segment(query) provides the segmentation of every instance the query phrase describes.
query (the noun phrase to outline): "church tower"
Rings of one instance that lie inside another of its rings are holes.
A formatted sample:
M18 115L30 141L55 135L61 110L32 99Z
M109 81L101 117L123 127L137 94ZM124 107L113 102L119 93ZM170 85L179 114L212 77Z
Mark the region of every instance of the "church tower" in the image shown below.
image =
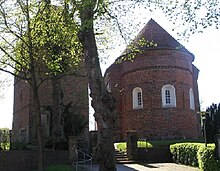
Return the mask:
M126 131L137 131L139 138L144 137L151 140L168 139L197 138L200 134L200 119L197 113L199 110L199 101L197 80L199 71L192 63L194 60L194 55L185 48L157 23L152 18L140 32L129 46L125 49L123 53L106 71L105 76L106 86L116 99L118 112L119 112L118 121L115 127L115 131L116 141L126 140ZM147 43L144 46L137 43L143 40ZM133 50L138 50L142 52L133 52ZM138 49L129 48L134 46Z

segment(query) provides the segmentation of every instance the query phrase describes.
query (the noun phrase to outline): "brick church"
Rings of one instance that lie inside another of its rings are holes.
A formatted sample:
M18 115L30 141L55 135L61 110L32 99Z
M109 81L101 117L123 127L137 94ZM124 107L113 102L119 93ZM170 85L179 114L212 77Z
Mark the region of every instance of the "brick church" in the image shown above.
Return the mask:
M14 78L14 98L13 121L12 127L13 135L13 142L20 142L35 145L37 136L36 133L36 119L33 108L33 95L32 90L29 83L18 78ZM88 89L87 80L83 71L84 70L80 70L81 75L85 76L80 76L71 75L63 76L61 79L61 86L63 94L63 106L71 104L71 108L68 109L80 115L86 120L84 121L88 123L89 116L88 97ZM43 137L45 144L50 140L51 134L51 126L52 114L51 107L53 103L52 94L52 85L51 80L48 79L41 84L39 91L39 97L41 105L41 113L42 111L41 117ZM88 125L84 131L86 136L88 131Z
M168 139L173 139L198 138L200 135L200 119L197 113L199 110L199 103L198 86L197 82L199 70L191 63L194 61L194 55L185 48L157 23L152 18L140 32L136 37L131 44L136 44L141 53L136 53L134 59L130 60L128 59L132 51L131 45L128 46L119 58L106 70L105 77L106 86L115 98L119 115L116 123L115 130L116 141L121 141L125 140L127 131L136 131L139 138L145 138L153 140ZM144 39L147 42L151 42L152 45L141 46L137 42Z
M137 47L143 52L135 54L134 60L124 60L132 53L132 49L126 48L122 55L106 70L105 77L106 86L115 98L118 112L118 119L115 125L115 141L120 141L125 140L127 131L137 131L139 139L143 137L154 140L163 139L196 138L200 135L200 119L197 113L199 110L199 101L197 80L199 71L192 63L194 60L194 55L187 50L157 23L151 19L136 37L132 44L136 43L140 40L144 39L148 42L153 42L153 46L143 46ZM33 98L30 85L24 81L15 78L14 89L13 133L14 135L14 141L23 142L33 144L36 140L36 129L34 113L32 107L32 100ZM64 104L72 103L78 106L78 113L82 114L87 120L89 115L88 108L88 103L87 80L84 78L80 78L73 76L66 76L61 79L63 94L63 100ZM43 134L45 139L50 138L51 120L51 113L47 107L52 105L52 87L50 79L41 85L39 94L42 107L42 118Z

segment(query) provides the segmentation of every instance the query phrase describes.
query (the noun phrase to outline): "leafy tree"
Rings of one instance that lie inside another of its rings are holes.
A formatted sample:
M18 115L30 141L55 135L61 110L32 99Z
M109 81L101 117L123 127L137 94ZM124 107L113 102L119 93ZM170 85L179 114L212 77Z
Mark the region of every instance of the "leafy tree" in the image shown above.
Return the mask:
M39 96L39 81L37 72L36 67L37 63L36 56L34 56L34 52L32 32L31 22L31 18L35 10L39 12L35 7L39 4L35 1L29 2L28 0L13 2L15 1L1 1L0 8L1 33L0 38L0 46L1 54L0 65L0 70L11 74L18 79L23 79L29 83L32 89L33 95L33 111L35 111L37 130L38 167L40 171L44 170L43 169L43 146L41 124L41 116ZM13 7L13 10L10 8Z
M52 139L54 144L53 148L56 148L56 144L60 144L65 141L64 132L63 133L62 110L63 105L62 98L63 95L61 85L60 78L66 75L70 75L76 72L77 69L79 69L78 65L81 60L82 52L81 44L79 43L77 35L77 31L78 27L75 22L72 18L73 16L64 8L51 5L51 3L47 1L43 4L44 11L38 17L34 18L33 25L33 29L34 45L36 52L36 54L40 52L41 59L40 60L46 68L47 74L51 80L52 85L53 89L52 93L53 99L52 125Z
M100 27L109 23L111 23L113 27L110 28L117 28L123 39L127 42L128 35L124 28L131 28L133 24L128 25L127 20L123 20L128 13L138 6L144 6L151 10L155 7L163 9L168 15L172 19L176 17L182 19L181 22L188 26L183 35L186 36L186 33L193 33L198 29L198 25L203 25L206 23L210 23L207 25L216 24L218 27L219 13L214 10L219 10L219 2L213 0L211 5L210 1L183 1L171 0L167 1L159 0L149 0L151 1L139 0L117 1L111 0L107 1L103 0L98 1L94 0L79 0L77 1L71 1L73 7L79 11L80 29L79 34L79 38L82 44L84 52L84 57L89 84L92 100L92 105L95 110L95 116L98 126L98 135L97 156L99 163L99 169L103 171L111 170L116 170L115 163L113 141L112 136L113 126L116 116L114 100L112 96L108 92L105 87L100 67L98 49L96 40L98 39L96 34L100 28L95 24L99 24ZM198 21L196 17L197 15L197 11L201 10L200 6L206 5L205 18ZM207 21L210 12L217 19ZM63 1L64 5L68 3L68 1ZM116 40L118 41L118 36Z
M114 100L112 96L107 92L104 82L100 67L98 50L97 46L96 37L98 40L96 29L100 26L110 23L113 27L111 28L118 28L119 33L126 42L129 34L125 34L130 31L133 24L128 25L129 23L122 19L137 6L144 6L151 10L155 7L158 7L164 10L173 21L179 21L172 19L176 17L181 19L180 21L185 23L188 32L184 32L185 37L189 31L192 33L198 29L198 26L202 25L202 28L214 24L218 27L219 19L219 2L215 0L207 1L198 0L192 1L187 0L183 1L171 0L167 1L159 0L151 0L147 1L143 0L129 0L125 1L121 0L117 1L113 0L66 0L62 1L58 1L73 15L78 15L78 18L73 18L78 21L79 27L78 35L83 48L83 52L90 89L91 90L92 104L95 110L95 116L98 126L98 138L97 155L99 163L99 169L103 171L108 170L116 170L114 157L113 136L113 126L116 116ZM27 22L27 42L32 43L30 22ZM206 10L201 20L197 19L197 11L201 10L205 7ZM33 48L31 43L31 46L27 49L31 56L33 56L32 52ZM24 11L28 9L27 7L29 3L28 0L23 8ZM35 75L33 74L31 76L33 83L36 83ZM36 10L32 10L38 14L42 11ZM30 64L35 64L33 59L30 60ZM31 67L30 69L30 73L35 73ZM9 57L10 59L10 53L5 53ZM30 19L29 15L24 19ZM10 29L11 33L13 33L13 29ZM126 26L129 30L125 31ZM26 73L26 69L22 72ZM3 14L4 18L7 16ZM21 21L23 18L19 18ZM7 60L2 62L8 62Z
M67 68L77 66L80 60L79 56L81 55L80 45L76 39L77 38L74 24L69 16L72 16L63 10L50 5L49 1L38 1L21 0L17 1L2 1L0 5L1 34L0 39L1 43L0 46L1 54L0 65L0 70L11 74L16 77L17 80L20 79L24 80L30 84L33 94L33 102L32 106L35 112L37 129L38 170L43 170L43 146L41 122L41 106L39 98L39 89L41 85L45 80L52 79L54 87L54 109L53 128L55 143L59 141L64 137L62 125L59 124L61 115L60 108L61 92L59 79Z
M215 135L220 133L220 104L216 105L218 104L212 104L208 109L207 107L206 113L207 111L206 118L206 127L207 141L210 143L214 143L215 141Z

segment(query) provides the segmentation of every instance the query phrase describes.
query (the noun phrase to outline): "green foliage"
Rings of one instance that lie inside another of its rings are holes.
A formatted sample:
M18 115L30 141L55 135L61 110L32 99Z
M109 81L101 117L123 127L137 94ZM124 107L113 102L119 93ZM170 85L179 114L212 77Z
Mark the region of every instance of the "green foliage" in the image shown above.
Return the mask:
M194 140L196 139L186 139L182 140L182 139L180 140L163 140L153 141L149 141L153 146L154 147L170 147L171 143L172 144L187 142L201 142L205 141L201 139Z
M206 0L194 0L180 1L170 0L168 1L160 1L160 3L157 3L156 6L163 10L164 14L172 21L176 28L182 28L182 31L179 32L179 35L183 36L183 38L187 38L192 34L199 32L201 32L208 27L213 26L217 29L219 29L219 23L220 18L218 12L219 14L220 1L214 0L204 1Z
M35 17L32 23L32 36L34 40L34 46L36 50L36 56L41 56L44 61L49 69L54 72L63 72L66 67L70 67L77 66L81 58L82 52L81 44L79 43L77 34L79 29L73 18L72 14L65 11L60 7L50 6L43 4L44 9L41 15Z
M207 148L203 146L199 148L197 155L198 158L199 168L204 171L220 171L220 162L215 160L214 155L215 146L213 145L209 146Z
M157 46L157 45L154 41L150 41L146 40L143 38L142 39L136 40L129 45L128 44L127 48L122 55L122 56L115 61L116 64L122 63L124 61L133 61L138 54L143 53L146 48L153 48Z
M161 140L159 141L139 141L137 142L138 148L151 148L166 147L170 147L171 144L186 142L201 142L204 140ZM126 151L126 142L122 142L120 143L116 143L116 148L120 151Z
M15 53L16 59L20 65L16 65L17 69L22 70L29 69L30 64L30 60L29 56L31 47L31 53L38 64L47 68L46 73L54 75L67 71L68 68L72 68L77 67L81 60L82 54L82 47L78 40L77 34L79 30L79 28L75 22L72 14L64 10L64 8L46 4L47 3L42 2L39 7L38 12L30 21L30 27L29 32L27 32L22 36L22 40L17 41L15 49Z
M214 153L215 145L213 144L208 144L208 147L205 147L204 143L178 143L176 144L170 145L170 151L173 156L173 158L174 162L186 165L194 166L195 167L199 167L201 170L206 171L219 171L220 169L218 160L217 162L214 157Z
M88 124L88 122L83 115L79 114L78 106L74 106L70 105L73 103L68 103L64 108L64 113L63 111L64 119L64 129L65 137L68 138L70 136L79 136L81 134Z
M0 150L9 150L10 148L10 135L9 137L10 132L8 128L0 128Z
M173 158L174 162L183 164L197 167L198 165L197 153L200 147L205 145L202 143L178 143L176 144L170 145L170 151L173 156Z
M46 169L46 171L73 171L76 169L73 169L73 167L69 165L50 165L52 166L48 166Z
M206 132L207 142L212 143L216 142L215 141L215 135L218 134L218 130L220 130L220 104L217 104L219 105L213 103L209 108L207 108L205 116L206 118L205 127L206 125Z

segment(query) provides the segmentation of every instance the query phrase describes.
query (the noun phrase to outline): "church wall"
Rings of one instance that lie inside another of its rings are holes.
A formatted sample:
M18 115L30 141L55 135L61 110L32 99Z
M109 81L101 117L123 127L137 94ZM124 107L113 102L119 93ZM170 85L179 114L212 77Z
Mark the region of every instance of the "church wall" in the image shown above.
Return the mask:
M36 144L36 119L33 107L33 94L29 85L29 84L23 81L19 81L19 82L15 80L14 93L15 94L14 99L14 103L13 126L13 132L16 134L15 139L17 136L17 142L19 135L19 129L26 128L27 132L28 141L32 143L32 144ZM61 84L63 92L63 101L65 106L70 102L72 102L72 106L77 106L78 114L83 115L88 124L85 129L85 133L87 133L89 129L88 128L89 122L88 122L89 118L88 105L88 85L86 77L83 71L79 73L85 77L79 77L74 75L70 76L66 76L61 78ZM43 131L43 135L46 137L50 136L50 130L46 130L50 128L51 114L46 107L53 105L52 93L52 89L51 80L45 80L41 85L39 91L39 97L41 106L42 114L42 124ZM23 91L23 96L22 94L23 99L21 101L21 91Z
M13 116L13 120L12 129L14 130L13 135L13 140L16 141L23 141L28 142L29 140L29 109L30 105L29 101L30 87L28 83L22 80L16 79L14 81L14 103Z
M125 61L122 63L117 65L113 64L107 71L110 75L111 80L112 92L115 97L117 102L121 104L119 109L120 126L118 127L121 139L125 140L127 130L136 130L139 137L146 137L150 139L166 139L189 138L195 138L199 136L196 111L190 110L189 93L189 89L191 88L195 89L194 84L194 78L192 74L192 63L193 57L182 52L172 50L168 51L153 50L137 56L133 61ZM161 89L166 83L174 86L176 90L176 107L168 108L162 108L162 104ZM132 94L132 90L136 87L141 87L143 94L143 109L133 109ZM114 90L114 85L117 81L118 85L118 88L122 90L120 93ZM120 72L115 72L115 68L120 68Z

